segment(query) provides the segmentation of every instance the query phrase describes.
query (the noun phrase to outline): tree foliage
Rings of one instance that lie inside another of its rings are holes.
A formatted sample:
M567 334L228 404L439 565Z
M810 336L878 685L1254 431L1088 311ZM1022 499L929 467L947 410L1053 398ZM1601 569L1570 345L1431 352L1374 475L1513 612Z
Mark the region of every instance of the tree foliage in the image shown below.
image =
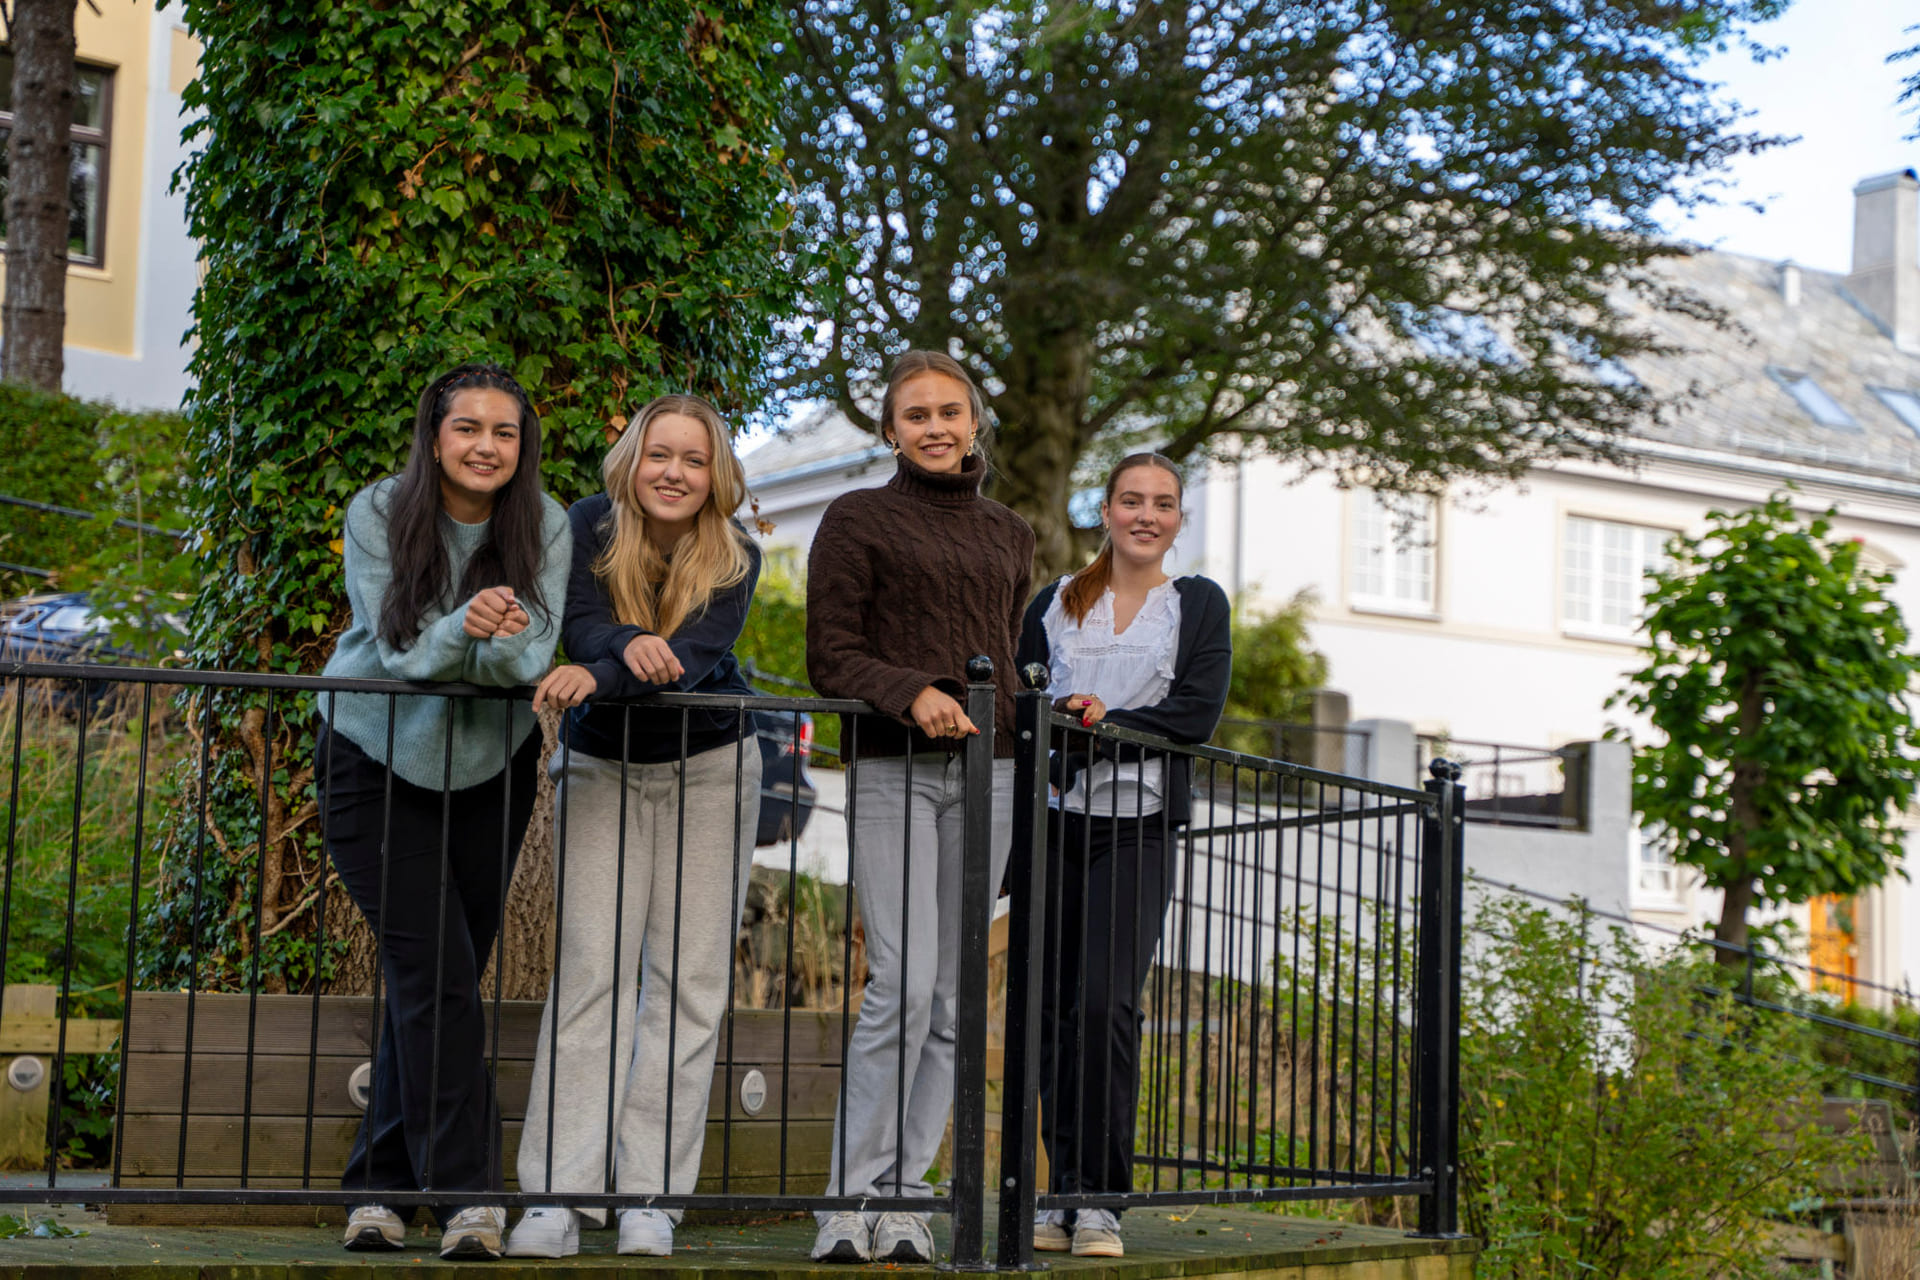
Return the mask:
M1853 894L1883 881L1903 853L1898 818L1915 796L1914 759L1920 740L1906 697L1918 663L1901 612L1883 593L1891 577L1866 570L1858 542L1832 537L1832 511L1804 522L1785 495L1775 493L1765 504L1740 512L1710 511L1707 531L1669 543L1670 567L1655 575L1646 598L1646 663L1609 703L1644 715L1657 738L1636 748L1633 799L1643 818L1663 828L1679 861L1697 868L1726 898L1717 936L1724 942L1745 944L1747 911L1755 898L1794 904L1822 894Z
M765 52L780 34L781 13L745 0L491 0L235 4L184 0L185 17L206 50L185 101L201 115L187 130L195 150L180 178L206 272L195 301L189 453L195 474L202 586L192 615L195 666L317 671L346 619L337 541L349 497L405 459L417 394L432 375L462 360L495 360L517 373L543 418L546 485L565 501L595 491L606 442L639 404L665 390L693 390L736 410L760 394L763 350L795 287L781 260L785 212ZM265 934L282 945L282 913L309 905L313 863L305 714L284 704L277 722L236 706L222 712L212 785L215 840L237 867L262 847ZM250 912L224 871L210 872L200 897L235 918ZM263 837L253 835L268 756L276 775Z
M1300 722L1310 713L1310 694L1324 684L1329 669L1326 657L1312 647L1309 630L1314 602L1311 591L1302 591L1278 607L1258 611L1239 601L1232 628L1233 666L1224 718L1228 721L1215 736L1216 744L1253 754L1291 758L1283 739L1283 731L1270 724L1230 722Z
M1001 423L997 493L1036 526L1042 567L1060 572L1074 563L1066 514L1077 459L1102 438L1152 439L1174 459L1247 448L1348 468L1376 485L1407 487L1463 476L1515 476L1543 458L1610 454L1627 427L1656 408L1652 395L1609 362L1661 348L1615 301L1711 312L1648 269L1678 248L1659 242L1655 212L1702 202L1728 158L1764 145L1698 75L1697 60L1780 7L1780 0L1510 0L1464 5L1317 0L966 3L933 9L907 0L793 0L785 129L813 240L853 246L818 276L789 388L834 399L859 422L885 359L905 344L955 351L990 389Z

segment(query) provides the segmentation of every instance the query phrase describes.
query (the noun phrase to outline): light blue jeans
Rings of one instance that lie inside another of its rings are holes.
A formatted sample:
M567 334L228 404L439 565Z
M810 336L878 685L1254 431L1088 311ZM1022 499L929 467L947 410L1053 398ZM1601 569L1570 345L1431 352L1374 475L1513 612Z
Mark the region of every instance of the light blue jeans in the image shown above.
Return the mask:
M963 766L960 754L929 753L912 756L911 781L906 757L868 760L858 764L850 866L865 929L869 977L861 1010L848 1042L843 1101L836 1122L827 1195L931 1197L928 1177L953 1107L964 811ZM989 893L996 896L1010 848L1013 792L1013 760L993 761Z

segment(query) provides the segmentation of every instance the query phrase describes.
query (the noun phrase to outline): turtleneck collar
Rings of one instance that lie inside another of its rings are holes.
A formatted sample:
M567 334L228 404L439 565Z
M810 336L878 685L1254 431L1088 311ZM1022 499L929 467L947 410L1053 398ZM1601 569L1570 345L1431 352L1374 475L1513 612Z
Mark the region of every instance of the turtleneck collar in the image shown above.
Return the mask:
M985 473L984 459L977 455L969 455L963 458L960 470L952 473L935 473L925 470L902 455L897 458L896 472L886 487L917 499L938 505L957 506L976 501Z

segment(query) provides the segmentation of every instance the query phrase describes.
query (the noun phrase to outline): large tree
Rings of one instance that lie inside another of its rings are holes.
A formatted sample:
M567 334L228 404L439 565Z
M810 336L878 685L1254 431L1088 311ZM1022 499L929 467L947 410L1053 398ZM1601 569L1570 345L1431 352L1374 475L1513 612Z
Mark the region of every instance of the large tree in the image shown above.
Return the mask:
M863 421L884 359L907 344L954 350L987 384L1001 422L997 493L1035 524L1042 566L1059 569L1072 557L1066 513L1075 467L1096 444L1149 439L1176 460L1247 448L1337 464L1375 484L1408 488L1461 476L1511 476L1556 455L1610 455L1623 432L1656 405L1613 361L1654 348L1614 304L1625 294L1659 305L1690 305L1647 268L1678 249L1659 240L1656 215L1700 202L1729 157L1762 145L1697 72L1698 61L1783 0L1500 0L1451 6L1415 0L1046 0L928 7L913 0L793 0L785 121L792 165L820 242L851 246L811 293L788 389L832 398Z
M189 453L196 476L201 586L191 617L195 667L317 672L346 620L339 549L341 515L356 490L404 462L418 393L433 375L462 360L491 359L514 369L543 419L545 484L565 501L596 491L606 445L631 412L658 392L692 390L736 410L759 394L763 351L794 290L780 259L785 187L776 163L766 51L781 32L781 12L743 0L274 0L270 3L186 0L184 11L205 52L185 101L198 112L184 178L191 229L202 248L204 277L195 299ZM201 890L210 952L237 966L248 951L255 861L269 981L303 981L320 874L308 753L311 713L296 701L229 698L220 702L208 818L218 850ZM191 886L183 881L156 909L179 929Z
M1920 740L1907 697L1919 665L1900 611L1882 592L1890 578L1864 568L1859 543L1832 537L1831 513L1803 521L1785 496L1775 495L1762 506L1739 512L1711 512L1706 532L1669 543L1670 568L1656 575L1646 597L1647 661L1611 703L1643 715L1655 736L1636 750L1633 787L1636 809L1672 841L1676 860L1699 870L1706 884L1725 895L1715 937L1735 948L1747 945L1748 913L1757 901L1799 904L1822 894L1854 894L1883 881L1903 856L1903 811L1914 800ZM1720 959L1737 965L1742 957L1728 949Z
M4 303L0 305L0 377L52 391L60 391L64 368L65 289L69 252L75 42L75 0L13 0L5 28L14 64L10 89L13 124L7 137L5 209L6 275Z

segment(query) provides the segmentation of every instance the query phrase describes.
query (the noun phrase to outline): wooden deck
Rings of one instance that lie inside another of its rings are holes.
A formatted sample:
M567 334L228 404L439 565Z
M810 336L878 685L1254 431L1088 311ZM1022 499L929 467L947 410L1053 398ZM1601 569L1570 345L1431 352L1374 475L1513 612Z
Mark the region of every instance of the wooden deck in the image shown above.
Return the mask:
M1118 1280L1164 1280L1204 1276L1212 1280L1470 1280L1478 1245L1468 1240L1423 1240L1389 1229L1348 1226L1239 1208L1170 1212L1133 1211L1123 1219L1128 1258L1118 1260L1077 1259L1067 1255L1041 1255L1054 1272ZM88 1235L73 1238L0 1240L0 1280L397 1280L468 1264L441 1263L436 1254L437 1235L416 1228L408 1240L419 1247L388 1254L347 1253L340 1248L338 1227L146 1227L109 1224L99 1215L70 1207L54 1214ZM814 1227L810 1218L785 1217L751 1222L682 1224L671 1259L625 1259L615 1254L612 1231L583 1232L581 1255L558 1261L505 1260L481 1265L479 1273L495 1280L532 1280L555 1269L576 1278L630 1276L635 1266L727 1280L844 1280L873 1272L931 1274L931 1267L827 1267L807 1260ZM945 1248L946 1225L936 1220L936 1240ZM19 1206L0 1210L18 1216Z

